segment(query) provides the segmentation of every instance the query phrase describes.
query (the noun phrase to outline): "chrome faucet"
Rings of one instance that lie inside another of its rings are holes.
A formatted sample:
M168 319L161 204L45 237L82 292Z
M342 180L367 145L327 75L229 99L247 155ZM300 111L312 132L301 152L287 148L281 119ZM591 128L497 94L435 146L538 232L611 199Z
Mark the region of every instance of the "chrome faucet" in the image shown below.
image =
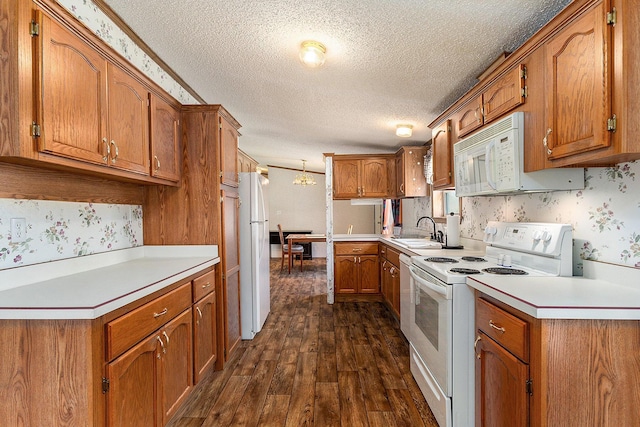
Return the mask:
M423 219L427 219L430 220L433 225L433 234L432 232L431 237L432 241L435 237L436 235L436 226L435 222L432 217L426 216L424 216L419 218L416 224L416 228L418 228L420 223Z

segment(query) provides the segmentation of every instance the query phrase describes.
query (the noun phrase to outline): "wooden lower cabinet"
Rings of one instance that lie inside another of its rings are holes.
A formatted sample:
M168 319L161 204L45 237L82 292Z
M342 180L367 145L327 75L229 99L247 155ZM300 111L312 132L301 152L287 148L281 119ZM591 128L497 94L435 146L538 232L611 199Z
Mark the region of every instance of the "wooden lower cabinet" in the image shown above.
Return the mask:
M215 362L217 359L217 350L216 293L212 292L194 304L193 311L193 337L194 359L194 384L198 383Z
M525 427L529 425L529 396L526 390L525 385L529 378L529 365L518 359L497 343L483 333L478 331L479 340L477 343L476 352L478 356L476 360L476 422L476 426L509 427Z
M571 319L537 319L476 290L476 368L475 375L476 426L636 426L640 417L640 407L637 403L640 398L640 320Z
M400 253L396 250L385 245L381 245L380 256L380 271L381 289L384 301L388 307L399 320L400 314L400 282L399 257Z
M188 395L193 385L192 332L192 310L191 307L108 365L107 370L110 386L107 396L107 423L108 427L123 426L164 426L175 413Z
M335 259L334 260L335 292L339 294L378 294L380 291L380 279L379 275L380 269L379 265L378 242L337 242L334 246Z

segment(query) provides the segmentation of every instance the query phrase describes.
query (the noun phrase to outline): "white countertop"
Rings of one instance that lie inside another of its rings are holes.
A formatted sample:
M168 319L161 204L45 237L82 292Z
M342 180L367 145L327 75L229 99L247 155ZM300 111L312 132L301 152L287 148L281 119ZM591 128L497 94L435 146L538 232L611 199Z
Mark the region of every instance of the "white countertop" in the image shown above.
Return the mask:
M547 319L599 319L640 320L640 269L584 260L584 277L530 277L496 276L487 275L466 278L468 285L513 307L536 318Z
M485 252L483 242L472 241L469 239L462 239L461 242L465 247L462 249L424 249L408 248L400 244L393 238L378 234L334 234L333 239L334 242L364 241L375 241L384 243L393 247L405 254L409 256L454 256L477 255L483 255Z
M220 261L217 245L194 245L190 246L145 246L34 265L0 270L0 319L94 319L216 264Z

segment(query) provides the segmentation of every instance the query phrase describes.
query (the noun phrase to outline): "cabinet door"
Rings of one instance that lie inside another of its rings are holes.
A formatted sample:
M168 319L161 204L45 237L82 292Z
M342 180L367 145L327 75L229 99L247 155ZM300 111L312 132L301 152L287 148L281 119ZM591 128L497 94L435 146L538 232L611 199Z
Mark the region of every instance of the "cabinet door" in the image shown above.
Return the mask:
M359 181L360 167L359 160L351 160L333 159L333 183L334 199L351 199L360 197L360 185Z
M364 255L358 256L359 290L358 288L359 293L363 293L367 294L380 292L379 265L379 259L378 255Z
M400 151L396 156L395 161L396 185L395 187L396 197L405 197L405 178L404 163L405 165L404 158L404 151Z
M221 184L228 185L234 187L238 187L238 165L237 161L238 139L238 130L230 124L225 118L219 116L220 138L220 155L221 177Z
M386 300L390 303L391 299L390 292L390 275L389 271L390 263L385 259L383 259L381 264L380 271L380 289L383 296L385 300Z
M130 76L117 66L108 64L108 117L109 147L110 151L108 164L112 167L142 174L149 174L149 94L146 88L139 82Z
M584 152L610 146L611 140L607 128L607 120L611 115L610 90L610 64L611 46L608 42L611 29L605 23L604 1L586 13L557 34L545 45L546 67L545 71L546 91L546 111L548 159L553 160Z
M402 150L404 190L403 192L405 197L422 197L427 196L427 187L426 178L424 172L424 156L426 153L426 147L406 147Z
M335 256L335 289L336 293L353 294L358 292L358 271L357 256Z
M240 308L240 283L239 276L240 272L239 257L239 196L237 191L222 190L221 192L223 203L222 210L223 214L222 221L222 233L223 237L222 252L222 260L224 274L223 285L225 305L225 317L226 321L225 330L225 347L226 351L225 360L227 360L241 339Z
M529 425L529 396L526 390L526 383L529 378L529 366L518 359L482 332L478 331L479 339L476 344L476 405L476 426L499 427L524 427Z
M452 166L452 160L453 154L451 136L451 120L447 120L442 124L434 129L432 133L433 161L433 188L436 189L453 187L454 184Z
M40 36L36 40L36 61L40 74L36 82L38 87L36 99L37 111L37 122L41 124L41 136L38 141L40 151L97 164L106 164L108 143L107 124L107 61L88 45L49 17L38 11L37 19L40 23Z
M162 410L162 425L164 426L175 413L181 404L187 397L193 385L192 327L192 312L191 307L163 327L160 336L164 343L161 358L159 380L159 393Z
M151 134L151 175L157 178L164 179L174 182L180 181L180 142L179 121L180 113L171 105L155 95L150 95L151 108L150 112Z
M382 158L361 159L360 179L361 193L361 197L371 197L375 198L380 197L387 197L389 192L388 183L388 170L387 159Z
M396 315L400 316L400 272L397 266L391 264L389 269L390 279L390 290L389 292L391 297L390 301L393 309Z
M216 293L214 292L204 297L194 305L193 316L194 339L193 341L194 363L194 383L198 383L200 380L217 359L216 298Z
M483 126L483 117L482 94L472 100L459 111L454 120L454 125L456 126L458 139Z
M524 103L525 66L520 64L498 80L489 88L483 92L483 104L484 124L488 123L499 117L518 106Z
M157 408L156 387L156 379L159 369L161 354L159 346L160 335L154 334L132 348L107 366L107 377L110 382L110 387L106 395L107 426L111 427L130 426L151 427L160 425L161 415Z

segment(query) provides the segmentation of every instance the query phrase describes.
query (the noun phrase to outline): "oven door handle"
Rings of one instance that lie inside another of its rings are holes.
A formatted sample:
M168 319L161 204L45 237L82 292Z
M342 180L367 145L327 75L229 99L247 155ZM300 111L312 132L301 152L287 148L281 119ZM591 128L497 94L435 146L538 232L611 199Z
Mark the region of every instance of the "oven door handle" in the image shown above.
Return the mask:
M413 266L410 266L410 273L412 278L418 283L423 286L428 288L433 291L445 297L445 299L451 299L451 293L448 285L441 285L428 281L416 274L417 267Z

